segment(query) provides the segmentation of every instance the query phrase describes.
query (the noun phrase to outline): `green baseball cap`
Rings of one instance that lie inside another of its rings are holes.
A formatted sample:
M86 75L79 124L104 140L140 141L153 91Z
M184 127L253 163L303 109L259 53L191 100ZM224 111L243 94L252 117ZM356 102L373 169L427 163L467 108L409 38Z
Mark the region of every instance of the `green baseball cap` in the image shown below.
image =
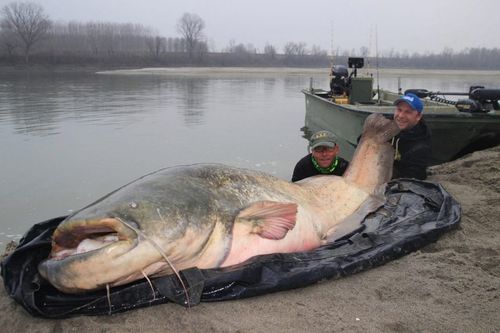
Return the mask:
M311 149L321 146L331 147L335 147L337 139L337 137L331 132L324 130L316 132L311 136L310 140L310 144L309 145Z

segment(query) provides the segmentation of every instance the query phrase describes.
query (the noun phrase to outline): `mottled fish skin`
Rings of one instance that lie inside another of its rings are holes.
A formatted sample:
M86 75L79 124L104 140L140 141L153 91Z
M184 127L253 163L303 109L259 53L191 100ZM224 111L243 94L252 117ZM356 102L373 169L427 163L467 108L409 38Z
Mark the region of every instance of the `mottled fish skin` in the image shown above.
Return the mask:
M354 159L344 177L330 176L310 177L294 184L265 173L217 164L200 164L162 169L142 177L124 186L68 217L54 232L51 257L38 265L40 274L62 292L75 293L128 283L141 278L145 275L156 276L174 273L167 260L178 270L195 266L201 268L213 268L234 265L259 254L305 251L314 249L337 236L336 230L347 230L359 226L359 221L352 218L358 208L365 206L380 185L388 181L389 173L379 168L391 168L393 154L386 138L397 133L397 125L379 115L368 118L359 149L365 153ZM342 228L337 227L345 220L350 222Z

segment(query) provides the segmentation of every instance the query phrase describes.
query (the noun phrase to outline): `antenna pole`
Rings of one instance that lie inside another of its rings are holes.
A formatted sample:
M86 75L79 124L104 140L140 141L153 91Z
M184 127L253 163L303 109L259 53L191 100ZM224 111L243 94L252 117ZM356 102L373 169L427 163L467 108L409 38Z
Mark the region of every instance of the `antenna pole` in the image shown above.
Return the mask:
M379 63L378 44L378 27L376 24L375 29L376 27L375 33L375 37L376 37L375 41L376 53L376 67L377 85L377 101L379 105L380 103L381 98L380 96L379 77Z
M333 21L331 21L331 60L331 66L332 68L334 64L336 59L335 60L334 49L334 34Z

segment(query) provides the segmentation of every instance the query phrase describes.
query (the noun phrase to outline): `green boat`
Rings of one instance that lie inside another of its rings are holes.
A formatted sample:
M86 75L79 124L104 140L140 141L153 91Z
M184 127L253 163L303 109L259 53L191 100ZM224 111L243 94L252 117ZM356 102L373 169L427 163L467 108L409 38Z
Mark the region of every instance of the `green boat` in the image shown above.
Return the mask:
M411 91L419 96L424 104L424 118L431 129L433 138L433 155L431 159L431 166L453 160L473 151L488 148L500 144L500 109L499 105L500 89L487 89L477 86L471 87L468 93L454 92L432 92L421 89ZM349 67L354 69L349 75L346 66L333 66L330 90L316 89L312 87L312 79L309 89L301 90L305 94L306 108L305 126L303 128L305 138L309 138L311 134L319 130L329 130L338 136L342 157L350 160L356 147L358 138L362 131L362 126L366 117L372 113L380 113L392 118L394 110L393 102L402 94L383 90L373 90L373 77L358 77L356 69L363 66L363 58L349 58ZM464 99L454 100L446 99L447 95L468 96Z

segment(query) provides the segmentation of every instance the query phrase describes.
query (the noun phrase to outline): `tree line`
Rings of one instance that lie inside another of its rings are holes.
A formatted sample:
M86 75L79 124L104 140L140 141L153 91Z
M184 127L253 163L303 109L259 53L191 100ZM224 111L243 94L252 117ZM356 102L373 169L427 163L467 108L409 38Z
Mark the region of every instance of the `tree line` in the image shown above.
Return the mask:
M236 43L233 39L227 47L218 52L210 46L204 33L205 23L197 14L185 13L177 22L176 28L180 36L167 38L159 35L154 29L139 24L103 22L82 22L53 23L40 5L27 2L13 2L3 7L0 12L0 64L21 64L131 66L260 66L327 67L334 61L340 64L347 63L347 56L364 56L371 65L376 63L382 68L461 69L500 69L500 49L470 48L457 52L447 48L438 54L424 54L392 51L381 54L377 59L368 57L368 48L362 47L358 50L336 51L340 55L333 58L319 46L313 45L309 48L305 42L287 42L281 53L271 44L266 44L263 50L259 50L251 44Z

